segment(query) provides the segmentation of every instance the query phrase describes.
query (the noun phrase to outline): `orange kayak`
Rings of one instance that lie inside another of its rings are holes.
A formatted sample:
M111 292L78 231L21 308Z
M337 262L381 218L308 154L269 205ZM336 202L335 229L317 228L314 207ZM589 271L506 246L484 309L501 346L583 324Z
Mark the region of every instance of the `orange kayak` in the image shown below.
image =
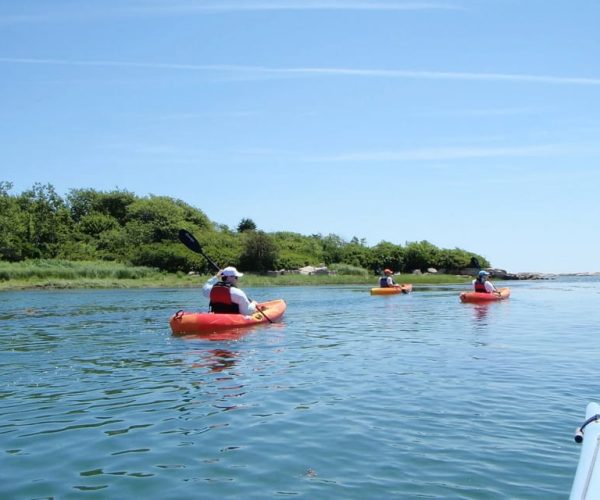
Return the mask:
M404 284L402 285L397 285L389 287L375 287L370 290L371 295L389 295L403 293L408 293L412 292L412 284Z
M182 335L196 333L205 333L227 329L245 327L278 321L283 315L287 306L284 300L278 299L258 304L259 309L265 313L258 311L251 315L233 314L217 314L210 312L193 312L177 311L170 319L169 324L174 335Z
M480 302L478 303L484 302L497 301L509 298L510 294L510 288L501 288L497 290L501 293L498 294L494 293L472 292L462 292L459 297L461 302Z

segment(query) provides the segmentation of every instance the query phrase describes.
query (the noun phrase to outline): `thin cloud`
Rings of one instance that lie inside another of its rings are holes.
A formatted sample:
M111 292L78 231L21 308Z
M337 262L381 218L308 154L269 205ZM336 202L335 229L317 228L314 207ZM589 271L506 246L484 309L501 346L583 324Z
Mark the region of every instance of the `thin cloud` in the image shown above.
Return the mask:
M0 63L9 64L32 64L64 66L114 67L139 69L194 71L210 73L213 78L217 72L223 77L243 80L306 77L351 77L405 79L472 81L554 84L565 85L596 86L600 85L600 78L518 74L461 72L404 70L370 69L361 69L334 67L273 68L257 66L206 65L171 63L135 62L102 60L90 61L51 59L19 58L0 57Z
M463 7L449 3L417 1L410 2L399 1L337 0L309 0L295 1L275 0L277 1L245 2L233 2L229 1L207 2L200 3L196 1L170 2L168 4L152 2L139 3L136 7L126 9L132 12L144 13L163 12L224 12L247 11L300 10L358 10L389 11L426 10L462 10Z
M547 111L547 108L534 108L525 107L521 108L500 108L478 109L460 109L438 110L426 112L422 112L414 113L415 116L430 117L454 117L458 116L465 117L479 117L502 116L523 116L542 113Z
M44 11L36 6L35 12L30 13L25 10L15 13L6 13L0 17L0 25L27 23L39 23L71 21L75 20L84 21L132 17L205 14L227 14L260 11L390 11L465 10L463 6L450 2L381 0L377 1L361 0L307 0L217 1L180 0L171 2L143 0L126 4L103 2L102 7L90 6L83 8L77 4L65 3Z
M554 145L535 145L531 146L505 147L462 147L432 148L392 151L382 151L352 152L321 156L309 158L308 161L337 163L342 162L398 162L441 161L463 160L476 158L509 157L538 157L572 152L574 148L570 146Z

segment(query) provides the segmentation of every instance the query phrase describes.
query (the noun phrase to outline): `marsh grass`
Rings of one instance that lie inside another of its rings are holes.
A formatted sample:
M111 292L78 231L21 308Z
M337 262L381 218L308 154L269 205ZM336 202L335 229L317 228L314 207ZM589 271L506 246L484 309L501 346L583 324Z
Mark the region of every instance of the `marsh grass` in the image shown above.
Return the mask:
M0 262L0 281L15 280L54 279L72 280L85 278L118 279L135 279L144 278L161 273L157 270L145 267L135 267L112 262L98 261L70 261L41 259L43 260L32 260L16 263Z
M31 260L17 263L0 262L0 289L53 288L121 288L200 287L209 276L166 273L153 268L128 266L120 263L99 261ZM360 285L377 286L378 277L367 273L324 275L307 275L291 274L272 277L246 273L240 284L243 287L280 286ZM465 276L424 274L426 275L402 275L394 277L397 283L411 283L415 285L427 285L461 283L468 283L471 279Z

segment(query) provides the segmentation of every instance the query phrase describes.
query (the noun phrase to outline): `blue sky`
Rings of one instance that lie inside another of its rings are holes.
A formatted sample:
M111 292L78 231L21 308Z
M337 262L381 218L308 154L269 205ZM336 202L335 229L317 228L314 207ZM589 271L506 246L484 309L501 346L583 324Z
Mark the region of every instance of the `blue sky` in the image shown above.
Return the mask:
M461 248L481 254L495 266L509 271L570 272L600 271L599 207L600 165L600 2L550 0L103 0L0 0L0 179L14 183L13 194L30 188L34 182L50 183L63 195L73 188L125 189L142 196L153 194L178 198L204 211L211 220L235 228L242 218L250 218L263 230L364 238L370 247L383 240L401 244L425 239L442 248Z

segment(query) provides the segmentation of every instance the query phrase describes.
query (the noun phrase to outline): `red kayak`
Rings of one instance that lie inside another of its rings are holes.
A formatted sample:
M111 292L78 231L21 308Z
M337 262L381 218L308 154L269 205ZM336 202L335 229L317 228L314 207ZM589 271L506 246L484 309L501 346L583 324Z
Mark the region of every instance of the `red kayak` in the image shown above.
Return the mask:
M461 302L466 303L464 302L478 303L503 300L509 298L510 294L510 288L500 288L497 293L471 292L462 292L459 297Z
M214 331L221 331L225 329L232 329L257 325L263 323L269 323L277 321L283 316L287 306L284 300L279 299L258 304L259 310L252 315L232 314L217 314L210 312L191 312L179 311L172 316L169 323L173 334L180 335L198 333L208 333Z

